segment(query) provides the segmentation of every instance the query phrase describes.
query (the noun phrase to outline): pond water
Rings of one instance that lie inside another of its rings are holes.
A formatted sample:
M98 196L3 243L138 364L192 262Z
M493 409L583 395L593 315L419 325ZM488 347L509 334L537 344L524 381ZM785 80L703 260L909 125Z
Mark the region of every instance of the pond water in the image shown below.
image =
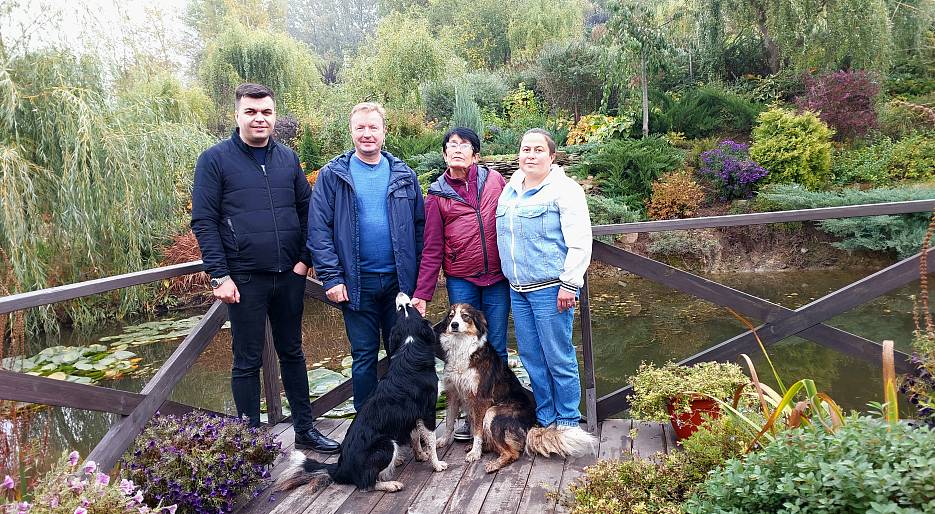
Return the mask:
M744 331L743 325L721 308L632 275L591 278L592 323L598 397L621 388L643 360L657 363L684 358ZM808 377L846 409L865 409L868 401L882 401L882 372L876 366L825 348L812 342L792 337L769 348L769 352L785 384ZM793 309L867 275L875 270L720 274L709 278ZM908 351L913 324L911 295L918 291L915 283L830 320L828 324L876 341L895 339L897 349ZM229 330L223 329L172 393L171 400L217 411L234 413L229 387L231 358ZM36 437L48 435L52 457L66 449L78 449L84 456L105 433L115 416L64 408L46 408L37 414ZM309 366L341 370L340 362L349 352L339 311L313 300L307 302L303 328L304 344ZM140 356L147 370L140 376L104 382L100 385L138 392L182 340L175 337L129 348ZM59 336L30 341L30 354L53 345L88 345L124 332L127 327L115 325L91 334L64 333ZM445 307L445 289L441 286L429 311L430 319L440 319ZM752 355L762 380L770 378L762 355ZM166 325L161 332L178 332L178 326ZM576 320L575 342L580 348L580 333ZM189 317L198 312L171 316L174 320ZM149 325L149 333L161 331L159 326ZM510 345L516 348L511 330Z

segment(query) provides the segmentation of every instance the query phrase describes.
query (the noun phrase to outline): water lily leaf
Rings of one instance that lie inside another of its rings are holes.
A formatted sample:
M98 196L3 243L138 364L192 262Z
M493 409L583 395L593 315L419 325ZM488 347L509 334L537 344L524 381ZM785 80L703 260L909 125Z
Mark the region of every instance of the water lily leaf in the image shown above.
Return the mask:
M77 350L78 351L72 350L61 355L60 358L62 363L69 364L73 363L79 360L82 356L83 351Z
M350 367L346 367L348 368L343 368L341 371L342 375L349 378L352 376L352 371Z
M351 355L345 357L341 360L341 364L340 364L342 368L350 368L353 360Z
M58 368L58 365L54 363L49 363L44 365L39 368L42 371L50 371L54 370Z
M50 378L58 380L67 380L68 375L62 372L56 372L49 375L48 374L48 378Z
M89 371L94 369L93 365L90 363L86 361L81 361L74 364L75 369L83 371Z
M136 356L136 354L132 352L126 351L116 351L110 356L115 359L122 360L131 358Z

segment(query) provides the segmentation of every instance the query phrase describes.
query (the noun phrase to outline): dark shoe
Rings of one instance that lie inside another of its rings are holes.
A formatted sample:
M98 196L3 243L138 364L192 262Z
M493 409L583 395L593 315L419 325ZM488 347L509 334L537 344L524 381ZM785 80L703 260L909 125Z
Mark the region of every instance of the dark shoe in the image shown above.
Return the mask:
M332 439L326 437L313 427L305 431L296 433L295 442L296 449L310 449L322 454L336 454L340 452L340 444Z
M473 436L467 422L463 421L455 431L452 438L456 441L464 442L468 442L473 440Z

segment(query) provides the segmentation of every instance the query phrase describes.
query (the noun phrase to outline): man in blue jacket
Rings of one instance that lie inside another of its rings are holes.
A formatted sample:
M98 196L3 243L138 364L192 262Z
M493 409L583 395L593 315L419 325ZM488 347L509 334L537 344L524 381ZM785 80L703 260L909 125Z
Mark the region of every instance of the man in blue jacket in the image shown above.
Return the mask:
M338 453L340 446L317 431L313 424L305 357L302 349L301 326L305 285L310 257L305 247L310 188L299 166L298 156L289 148L276 143L271 136L276 120L274 94L268 87L257 84L241 84L236 90L236 128L230 138L204 151L197 161L192 198L192 228L199 243L206 272L210 275L214 296L229 305L233 349L232 390L238 416L247 417L252 427L260 425L260 377L266 322L268 316L280 365L283 384L293 417L296 447L312 449L321 453Z
M359 410L375 388L377 380L376 366L381 338L386 349L390 330L395 323L395 296L400 291L412 295L416 282L423 240L424 210L421 188L414 172L402 161L382 150L385 134L385 111L378 103L364 102L351 109L350 128L355 149L335 158L320 170L312 195L307 246L311 251L314 268L330 300L340 304L352 353L352 379L355 409Z

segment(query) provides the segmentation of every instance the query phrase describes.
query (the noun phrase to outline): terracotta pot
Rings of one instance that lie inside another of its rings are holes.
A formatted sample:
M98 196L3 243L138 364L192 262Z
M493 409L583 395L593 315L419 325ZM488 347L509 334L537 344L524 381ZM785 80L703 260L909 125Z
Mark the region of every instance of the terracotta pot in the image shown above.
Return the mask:
M675 431L677 441L690 437L704 421L703 414L706 414L712 418L718 417L720 413L719 406L714 400L707 398L695 398L690 401L690 410L686 412L676 412L674 408L674 398L667 403L667 412L669 413L671 425Z

